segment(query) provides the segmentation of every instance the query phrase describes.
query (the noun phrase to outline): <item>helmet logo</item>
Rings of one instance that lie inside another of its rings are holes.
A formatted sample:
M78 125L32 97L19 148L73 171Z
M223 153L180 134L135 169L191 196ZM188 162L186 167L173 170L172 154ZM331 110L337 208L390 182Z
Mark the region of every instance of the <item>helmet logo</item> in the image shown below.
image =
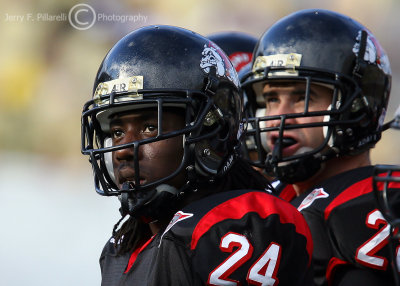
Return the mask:
M257 74L256 71L268 67L282 67L286 68L286 71L273 72L273 75L288 75L297 76L297 73L294 68L300 66L302 55L294 53L289 54L277 54L266 56L258 56L255 60L253 66L252 71Z
M369 31L366 31L368 36L367 35L367 39L365 51L363 59L367 62L373 64L375 64L385 73L390 75L391 71L389 61L387 56L383 49L374 37ZM363 31L359 30L356 38L356 42L354 45L352 50L357 57L360 51L361 37L362 32Z
M202 53L202 57L200 63L200 68L207 74L211 73L211 68L214 67L215 69L216 76L220 77L224 77L228 79L233 82L235 86L239 87L239 80L236 72L229 59L224 54L219 47L210 42L208 47L205 43Z

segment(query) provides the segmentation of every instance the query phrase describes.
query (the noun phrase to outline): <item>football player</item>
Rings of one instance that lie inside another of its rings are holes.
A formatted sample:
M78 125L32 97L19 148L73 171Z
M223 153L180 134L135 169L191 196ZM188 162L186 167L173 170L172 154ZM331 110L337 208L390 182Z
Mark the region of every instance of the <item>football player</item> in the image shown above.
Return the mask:
M303 213L311 230L314 244L315 280L316 285L387 285L393 283L389 261L388 234L384 232L386 226L380 219L380 213L376 208L371 184L374 168L370 161L370 150L380 139L391 87L391 71L387 55L373 34L364 26L350 17L329 10L309 9L292 13L273 24L261 37L254 52L252 70L242 81L244 90L257 109L252 111L256 116L249 120L247 135L255 140L257 155L251 164L263 169L270 176L278 179L276 187L282 198L289 201Z
M399 231L400 223L400 165L376 165L373 180L373 188L376 198L379 210L380 210L384 218L389 224L386 228L386 232L390 232L390 239L389 244L391 255L391 262L394 275L394 281L396 282L396 286L400 286L400 235ZM387 124L392 128L399 130L400 128L400 105L395 114L395 119Z
M94 172L95 190L102 196L117 196L121 202L122 225L116 224L111 238L106 244L101 255L102 285L310 285L312 244L309 229L302 215L290 204L264 191L268 182L237 155L243 130L241 117L243 101L237 74L225 53L214 43L199 34L177 27L159 25L143 27L127 35L115 44L105 57L95 79L93 96L84 106L82 116L82 153L88 156Z

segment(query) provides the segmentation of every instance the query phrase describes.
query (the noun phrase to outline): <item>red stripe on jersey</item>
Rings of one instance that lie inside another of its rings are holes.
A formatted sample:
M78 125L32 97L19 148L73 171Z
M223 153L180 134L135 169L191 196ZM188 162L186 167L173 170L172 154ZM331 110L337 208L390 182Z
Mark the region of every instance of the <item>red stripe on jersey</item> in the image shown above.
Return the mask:
M154 236L152 236L148 241L138 246L131 255L129 260L128 265L124 273L128 273L134 263L135 262L138 255L144 248L146 248L149 243L153 240Z
M329 262L327 267L326 274L326 278L328 282L329 285L331 285L334 273L337 267L343 265L348 265L351 263L340 259L336 257L332 257Z
M280 192L279 197L283 199L288 202L291 202L295 197L296 199L297 194L293 187L293 185L286 185L284 189Z
M372 177L369 177L356 183L350 186L346 189L340 194L329 204L325 210L324 215L325 220L328 218L333 209L340 205L345 203L353 199L368 193L372 192ZM382 188L383 184L384 183L380 182L378 184L378 188ZM379 176L386 176L386 173L381 173L383 174L379 174Z
M290 223L296 226L296 232L302 235L306 238L307 242L306 248L310 258L311 258L313 247L310 231L302 215L290 204L278 198L263 192L249 192L226 201L209 211L198 223L192 234L191 249L195 249L200 238L215 224L228 219L240 219L248 213L253 212L257 213L260 217L264 219L273 214L278 214L281 223Z

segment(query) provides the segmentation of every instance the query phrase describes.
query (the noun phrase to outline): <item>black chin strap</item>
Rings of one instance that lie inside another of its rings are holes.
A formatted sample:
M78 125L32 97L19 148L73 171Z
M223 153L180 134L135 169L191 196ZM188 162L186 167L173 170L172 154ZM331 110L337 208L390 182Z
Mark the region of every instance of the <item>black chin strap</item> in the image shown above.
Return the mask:
M124 182L120 191L121 193L119 197L121 204L120 212L122 216L128 215L146 220L147 221L162 219L174 214L178 209L179 201L183 198L184 194L190 193L193 189L191 185L185 184L182 188L178 189L168 184L161 184L152 189L148 189L137 191L134 187L131 182Z
M281 149L281 145L285 146L285 143L281 144L276 144L271 154L267 155L265 162L265 172L269 175L278 179L284 182L292 184L298 182L304 181L308 179L317 173L322 167L322 163L336 156L336 153L330 149L323 154L318 153L316 154L311 154L302 158L297 159L292 162L288 162L286 166L284 162L281 162L281 166L279 166L280 157Z
M120 212L123 217L129 214L129 194L130 186L129 182L124 182L121 189L121 193L119 197L121 203L121 207L119 210Z
M124 182L121 189L121 193L119 197L121 204L120 212L122 216L128 215L134 215L139 213L145 204L149 202L154 197L157 192L154 188L153 190L139 191L135 190L131 182Z
M290 184L303 181L311 177L318 172L321 168L322 163L321 160L311 155L301 159L298 159L294 162L289 163L288 165L280 166L276 163L274 165L270 165L266 161L266 172L271 175L274 176L280 180Z

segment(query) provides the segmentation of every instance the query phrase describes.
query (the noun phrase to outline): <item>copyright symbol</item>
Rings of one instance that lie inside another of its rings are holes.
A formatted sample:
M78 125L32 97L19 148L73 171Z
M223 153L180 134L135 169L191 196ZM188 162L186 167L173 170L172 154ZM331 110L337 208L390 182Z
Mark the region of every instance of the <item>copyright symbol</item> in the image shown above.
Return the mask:
M82 30L86 30L92 27L94 24L96 20L96 13L95 11L90 5L81 3L72 7L69 12L68 17L69 22L75 29Z

